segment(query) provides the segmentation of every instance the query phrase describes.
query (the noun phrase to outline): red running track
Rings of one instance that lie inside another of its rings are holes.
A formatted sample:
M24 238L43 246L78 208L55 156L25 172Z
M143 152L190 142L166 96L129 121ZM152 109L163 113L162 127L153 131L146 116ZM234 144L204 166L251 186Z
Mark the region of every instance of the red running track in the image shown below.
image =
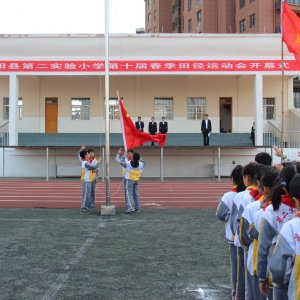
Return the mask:
M140 199L142 208L152 207L161 208L216 208L219 200L222 195L230 189L230 181L226 180L219 182L215 181L193 180L191 181L187 180L170 180L163 182L156 180L140 181ZM81 185L79 181L70 180L52 181L6 180L0 181L0 208L79 208L81 201ZM122 179L111 181L111 204L115 205L120 208L124 207L123 184ZM98 181L96 189L96 208L100 208L100 205L105 205L105 184Z

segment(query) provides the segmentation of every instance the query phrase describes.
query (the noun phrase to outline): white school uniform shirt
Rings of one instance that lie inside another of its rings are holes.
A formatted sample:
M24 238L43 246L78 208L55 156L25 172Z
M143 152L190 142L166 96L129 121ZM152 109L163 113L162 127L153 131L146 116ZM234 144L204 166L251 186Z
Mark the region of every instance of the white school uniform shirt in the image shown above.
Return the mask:
M256 275L256 267L257 251L258 241L254 242L253 240L248 249L247 262L247 266L248 270L251 275ZM243 214L243 218L246 219L251 228L254 222L254 218L257 211L261 210L261 201L259 200L255 200L257 201L252 202L246 206L245 210Z
M240 208L241 203L243 198L248 192L247 190L237 193L233 200L233 206L235 206L237 214L235 216L231 216L231 222L233 223L233 227L234 241L234 245L237 246L241 247L238 235L239 225L240 220L238 218L238 212ZM232 219L233 217L233 221Z
M275 211L272 204L268 206L264 212L262 217L259 235L258 261L257 267L258 271L258 277L263 280L268 278L269 263L272 256L274 246L276 243L278 235L283 225L294 217L297 212L296 208L284 203L288 196L282 196L282 202L279 207L278 211ZM270 238L271 236L273 236L271 241Z
M274 286L281 288L288 286L288 300L299 300L300 298L300 229L300 213L297 213L297 217L285 223L282 228L279 235L277 243L270 261L270 269Z
M263 215L263 219L269 223L276 231L278 236L280 231L282 228L283 224L292 219L297 212L297 209L283 203L282 202L278 210L279 211L274 211L273 206L269 205L266 209ZM276 241L277 236L273 239L273 243L277 242Z
M234 238L230 227L230 223L229 218L231 213L233 201L238 192L234 191L229 191L223 195L218 206L216 216L221 220L225 221L225 235L226 239L230 242L233 242Z
M138 181L140 178L142 171L144 167L144 162L139 162L138 168L137 166L136 168L132 167L132 166L130 161L127 161L126 164L126 168L125 179L131 180L134 181Z

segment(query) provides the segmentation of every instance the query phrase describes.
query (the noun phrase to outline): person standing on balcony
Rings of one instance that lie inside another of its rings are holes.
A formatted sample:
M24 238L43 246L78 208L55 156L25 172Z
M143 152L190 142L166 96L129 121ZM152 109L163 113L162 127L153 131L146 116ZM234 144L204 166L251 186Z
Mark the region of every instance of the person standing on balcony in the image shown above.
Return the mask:
M203 135L203 145L205 146L209 146L209 140L210 134L212 130L211 122L208 118L208 114L205 114L201 124L201 131Z
M168 124L165 120L165 117L162 117L162 120L159 124L159 132L162 134L167 134L168 132Z
M141 121L141 117L139 115L138 119L139 120L135 122L135 125L138 130L142 132L144 131L144 123L145 122Z
M253 122L253 126L251 128L250 138L252 141L253 146L255 146L255 122Z
M148 129L149 134L152 135L156 135L157 131L157 124L154 120L154 117L151 117L151 122L149 122ZM151 145L154 146L154 142L152 142Z

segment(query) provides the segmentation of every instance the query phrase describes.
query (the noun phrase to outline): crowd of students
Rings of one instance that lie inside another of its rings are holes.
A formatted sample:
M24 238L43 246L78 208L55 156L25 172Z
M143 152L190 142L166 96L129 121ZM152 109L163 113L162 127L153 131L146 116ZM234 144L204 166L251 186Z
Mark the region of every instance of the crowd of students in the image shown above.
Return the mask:
M232 299L239 300L273 299L278 300L300 300L300 294L300 170L300 163L288 161L272 166L272 157L267 153L263 152L256 155L255 161L243 166L239 165L234 168L231 174L232 184L232 189L221 197L216 214L218 219L225 222L225 235L229 245L231 265L232 289Z

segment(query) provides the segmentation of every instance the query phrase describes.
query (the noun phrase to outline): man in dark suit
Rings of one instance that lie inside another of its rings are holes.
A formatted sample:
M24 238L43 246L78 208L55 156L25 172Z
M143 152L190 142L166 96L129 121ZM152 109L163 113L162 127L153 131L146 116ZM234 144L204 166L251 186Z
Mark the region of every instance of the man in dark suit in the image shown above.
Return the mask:
M144 122L141 121L141 117L138 117L138 121L135 122L135 126L139 131L143 132L144 130Z
M159 132L163 134L167 134L168 130L168 124L165 120L165 117L162 117L162 120L159 124Z
M209 146L209 139L210 133L212 130L211 122L208 118L208 114L205 114L201 124L201 131L203 135L203 142L204 146Z
M154 117L151 118L151 122L149 122L148 128L148 133L149 131L150 135L156 135L157 131L157 123L154 121ZM152 142L151 145L154 146L154 142Z

